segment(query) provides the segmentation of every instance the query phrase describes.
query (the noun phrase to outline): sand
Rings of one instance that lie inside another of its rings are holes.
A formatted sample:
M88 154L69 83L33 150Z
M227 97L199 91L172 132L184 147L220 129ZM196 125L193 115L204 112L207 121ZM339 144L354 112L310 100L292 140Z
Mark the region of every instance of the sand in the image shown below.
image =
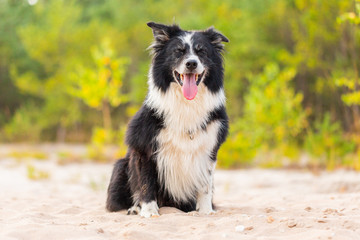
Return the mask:
M0 240L21 239L145 239L202 239L206 240L233 239L342 239L360 239L360 174L352 171L339 170L334 172L321 172L314 174L306 171L266 170L257 169L229 171L217 170L215 177L215 192L214 201L217 206L217 213L210 215L201 215L196 212L185 213L173 208L160 208L160 217L147 219L136 216L127 216L125 211L110 213L105 210L106 188L112 169L111 164L97 164L91 163L59 165L53 159L42 161L30 159L18 161L3 153L0 157ZM49 174L45 179L31 180L28 176L29 166Z

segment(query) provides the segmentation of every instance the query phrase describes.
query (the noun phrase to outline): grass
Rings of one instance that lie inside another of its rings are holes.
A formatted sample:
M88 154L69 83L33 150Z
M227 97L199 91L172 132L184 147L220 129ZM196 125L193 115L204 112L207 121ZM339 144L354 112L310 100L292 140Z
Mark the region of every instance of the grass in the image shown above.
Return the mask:
M59 152L57 155L57 164L61 165L65 165L73 163L83 163L87 162L86 158L83 156L74 154L70 152Z
M44 160L48 159L48 155L45 153L38 151L23 151L19 152L15 151L10 153L6 156L13 158L14 158L19 161L24 159L28 159L30 158L40 160Z
M35 168L36 167L30 164L28 165L27 166L27 177L32 180L42 180L49 179L50 177L50 173L46 171Z

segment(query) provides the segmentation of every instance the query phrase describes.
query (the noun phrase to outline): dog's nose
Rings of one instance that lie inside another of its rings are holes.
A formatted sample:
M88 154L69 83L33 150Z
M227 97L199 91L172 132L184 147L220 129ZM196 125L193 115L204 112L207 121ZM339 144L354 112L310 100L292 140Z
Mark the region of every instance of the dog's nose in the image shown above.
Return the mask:
M196 60L188 60L190 61L186 62L186 67L188 70L192 70L196 69L197 65L198 64Z

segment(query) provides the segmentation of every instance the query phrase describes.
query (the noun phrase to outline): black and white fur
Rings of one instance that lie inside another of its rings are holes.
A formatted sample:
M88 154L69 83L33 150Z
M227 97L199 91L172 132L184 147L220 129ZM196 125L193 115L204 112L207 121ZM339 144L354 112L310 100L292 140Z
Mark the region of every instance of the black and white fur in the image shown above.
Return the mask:
M115 164L108 189L108 195L106 207L110 211L128 209L128 214L139 214L144 217L150 217L158 214L159 207L166 206L175 207L187 212L197 210L201 213L209 214L213 212L213 177L218 149L225 140L228 132L228 119L225 108L225 97L223 85L223 60L222 56L223 46L222 42L228 42L227 38L212 28L202 31L184 31L176 25L170 26L149 22L148 26L152 28L155 40L151 46L153 58L148 78L149 87L147 96L141 108L133 118L128 127L126 138L128 149L126 157L120 160ZM194 100L188 100L183 96L181 88L183 74L197 74L197 87L198 91Z

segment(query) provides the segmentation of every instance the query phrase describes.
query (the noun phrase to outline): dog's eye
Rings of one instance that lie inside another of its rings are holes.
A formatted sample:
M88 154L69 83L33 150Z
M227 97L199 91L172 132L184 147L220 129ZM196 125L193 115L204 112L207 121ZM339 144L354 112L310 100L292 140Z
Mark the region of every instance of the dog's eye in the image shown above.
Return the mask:
M177 53L182 53L182 55L185 51L185 50L181 48L178 48L174 51Z
M181 57L185 52L185 50L181 48L177 48L175 51L175 55L178 57Z
M205 49L200 46L197 46L195 50L197 54L202 54L206 55L206 53L207 53Z

